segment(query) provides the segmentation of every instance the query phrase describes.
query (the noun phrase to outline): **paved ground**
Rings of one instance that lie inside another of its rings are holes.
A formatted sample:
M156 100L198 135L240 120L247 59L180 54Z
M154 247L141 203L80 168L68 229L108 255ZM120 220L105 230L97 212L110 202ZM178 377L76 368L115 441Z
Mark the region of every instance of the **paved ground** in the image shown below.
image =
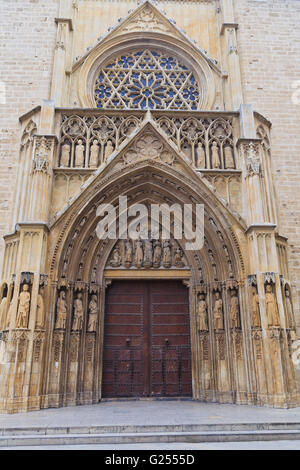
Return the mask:
M261 407L232 405L210 404L193 401L177 400L157 401L139 400L103 402L96 405L69 407L43 410L26 413L21 413L10 415L0 413L0 428L42 426L77 426L150 425L228 423L241 423L300 422L300 407L286 410Z

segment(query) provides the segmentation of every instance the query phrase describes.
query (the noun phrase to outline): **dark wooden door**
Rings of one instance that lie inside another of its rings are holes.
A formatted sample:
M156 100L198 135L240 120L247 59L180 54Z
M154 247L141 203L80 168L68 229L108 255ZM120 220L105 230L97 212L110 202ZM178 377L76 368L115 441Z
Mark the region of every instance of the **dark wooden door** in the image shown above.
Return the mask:
M191 360L188 289L179 281L113 281L107 292L105 310L102 391L103 397L182 396L192 396Z

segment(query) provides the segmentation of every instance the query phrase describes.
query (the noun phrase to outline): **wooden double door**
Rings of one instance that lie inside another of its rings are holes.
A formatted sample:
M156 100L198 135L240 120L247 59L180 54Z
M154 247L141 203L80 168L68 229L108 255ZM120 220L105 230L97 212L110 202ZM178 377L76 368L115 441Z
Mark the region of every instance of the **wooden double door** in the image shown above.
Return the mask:
M189 306L188 290L181 281L114 281L107 291L105 311L104 330L102 390L102 396L107 398L120 397L169 397L192 396L191 357Z

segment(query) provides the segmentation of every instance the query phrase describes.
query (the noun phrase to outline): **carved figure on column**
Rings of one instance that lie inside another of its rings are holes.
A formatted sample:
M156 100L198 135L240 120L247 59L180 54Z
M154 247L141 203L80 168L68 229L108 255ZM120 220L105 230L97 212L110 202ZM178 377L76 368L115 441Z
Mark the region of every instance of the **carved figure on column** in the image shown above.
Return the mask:
M162 249L160 240L156 240L154 243L153 263L153 266L156 268L160 267L161 261Z
M170 241L169 240L165 240L163 244L163 260L162 258L163 265L164 267L169 268L171 265L172 264L171 253Z
M28 324L30 301L31 295L30 297L29 286L25 283L22 288L22 292L19 296L19 304L17 314L16 328L27 328Z
M6 314L7 302L7 298L8 297L4 296L1 301L0 306L0 331L2 331L6 326Z
M37 304L36 323L36 328L43 328L44 324L44 290L45 289L41 288L38 295L37 300Z
M197 168L205 168L205 152L202 144L199 141L196 152L197 152Z
M69 167L70 165L70 154L71 148L69 144L70 143L65 142L62 147L61 157L60 164L61 167Z
M92 295L91 300L89 304L89 311L88 326L87 331L90 332L95 332L97 327L98 306L98 302L97 295Z
M231 146L227 145L224 149L225 161L225 168L228 169L235 169L234 159L233 156L233 152Z
M146 239L144 243L144 266L147 267L151 267L152 265L152 259L153 255L152 250L152 241L148 239Z
M55 327L57 329L65 329L66 325L67 312L66 295L64 290L59 293L59 297L57 303L57 317Z
M198 330L201 331L208 331L207 309L207 305L204 294L200 294L198 300L197 318L198 326Z
M82 329L83 319L83 309L82 294L78 293L76 298L74 302L74 314L72 328L73 331L79 331Z
M266 294L265 293L266 304L266 308L268 323L269 326L280 326L280 322L278 308L276 298L273 292L272 291L272 287L269 283L265 288Z
M98 166L99 147L98 142L97 140L94 140L90 151L90 160L89 164L90 168L97 168Z
M141 267L143 262L143 244L141 240L137 240L136 244L135 259L135 263L136 267Z
M288 325L289 327L293 327L294 325L294 321L293 308L290 296L290 292L289 289L286 289L285 291L285 295L286 309L287 313Z
M220 292L216 292L215 296L214 315L214 326L215 330L223 330L224 328L223 315L223 302L220 296Z
M133 254L132 245L131 241L128 238L125 243L125 263L126 267L130 267L132 263L132 258Z
M220 167L220 162L219 151L218 146L216 141L215 140L212 144L211 152L212 154L212 168L215 169L219 169Z
M79 139L77 145L76 144L75 157L75 167L80 168L84 167L84 156L85 148L81 139Z
M231 328L241 328L240 319L239 302L236 290L232 290L231 293L230 313L230 324Z
M258 328L262 327L261 326L260 314L259 303L259 296L258 296L256 287L253 287L252 294L252 321L253 327Z

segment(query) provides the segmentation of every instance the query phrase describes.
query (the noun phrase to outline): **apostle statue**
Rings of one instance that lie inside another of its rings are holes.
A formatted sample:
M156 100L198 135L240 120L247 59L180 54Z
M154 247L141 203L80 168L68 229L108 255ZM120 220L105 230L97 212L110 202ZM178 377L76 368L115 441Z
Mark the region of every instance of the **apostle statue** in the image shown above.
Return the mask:
M6 316L7 302L7 298L8 297L4 296L3 297L0 304L0 331L2 331L6 326Z
M197 168L205 168L205 153L202 143L201 145L200 141L197 147Z
M89 304L89 309L88 326L87 331L90 332L95 332L97 327L98 307L97 295L92 295L91 300Z
M121 263L121 260L120 251L118 247L116 247L115 249L114 247L112 258L110 263L112 267L119 267Z
M89 164L90 168L97 168L98 166L98 162L99 148L98 141L95 139L92 144L90 150L90 160Z
M74 314L72 328L73 331L79 331L82 329L83 319L83 309L82 294L78 293L76 298L74 302Z
M252 321L253 327L258 328L262 327L261 326L260 314L259 303L259 296L258 296L256 287L253 287L252 294Z
M280 322L278 308L276 298L273 292L272 291L272 287L269 283L265 288L266 294L265 293L266 304L266 308L268 323L269 326L280 326Z
M227 145L224 149L225 163L225 168L228 169L234 169L235 167L233 155L233 152L231 146Z
M212 168L215 169L219 169L221 165L220 166L220 162L219 151L218 146L216 141L215 140L212 144L211 152L212 156Z
M60 164L61 167L69 167L70 165L70 154L71 148L69 143L67 142L65 142L62 146L62 148Z
M144 266L147 267L151 267L152 265L152 255L153 257L152 248L152 241L148 239L146 239L144 243Z
M143 244L141 240L137 240L136 242L135 259L135 264L137 267L141 267L143 262Z
M215 330L222 330L224 329L223 316L223 303L219 292L216 292L215 296L214 315L214 326Z
M80 138L76 146L75 155L75 167L79 168L83 168L84 166L84 159L85 145L84 147L83 142Z
M66 325L67 312L66 295L65 291L61 290L59 296L57 303L57 317L55 327L57 329L65 329Z
M22 291L19 296L19 301L17 315L16 328L27 328L28 324L29 313L30 303L30 298L29 286L25 283L22 288Z
M232 329L241 327L240 322L239 302L236 290L232 290L231 293L230 312L230 325Z
M45 289L41 288L38 295L37 300L37 305L36 324L36 328L43 328L44 324L44 290Z
M125 243L125 264L127 267L131 266L132 262L132 254L133 256L132 244L130 240L128 238Z
M207 310L207 305L204 294L200 294L199 296L198 303L197 314L198 330L201 331L207 331L208 329Z
M165 240L163 244L163 256L162 258L163 266L167 268L171 266L172 262L171 255L171 249L170 242L169 240Z
M183 253L180 247L177 247L175 251L174 258L174 263L176 267L182 267L184 264L182 260Z
M112 141L110 140L108 140L105 148L104 159L104 161L106 161L110 155L114 152L114 148L112 144Z
M294 321L293 308L290 296L290 292L289 289L286 289L285 292L285 297L287 316L288 321L288 325L291 329L294 325ZM1 305L0 307L1 309Z
M154 243L153 261L153 266L157 268L158 267L160 267L162 251L161 242L158 240L157 239Z

